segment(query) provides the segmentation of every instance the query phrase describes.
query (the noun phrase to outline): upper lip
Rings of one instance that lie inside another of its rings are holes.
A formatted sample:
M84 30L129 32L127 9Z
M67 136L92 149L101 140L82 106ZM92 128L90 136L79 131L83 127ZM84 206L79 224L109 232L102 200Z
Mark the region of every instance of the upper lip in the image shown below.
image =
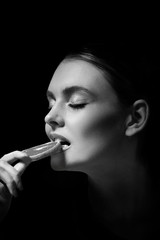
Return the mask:
M54 140L58 139L62 142L68 142L70 144L69 140L63 136L52 132L49 134L49 136L52 141L56 141Z

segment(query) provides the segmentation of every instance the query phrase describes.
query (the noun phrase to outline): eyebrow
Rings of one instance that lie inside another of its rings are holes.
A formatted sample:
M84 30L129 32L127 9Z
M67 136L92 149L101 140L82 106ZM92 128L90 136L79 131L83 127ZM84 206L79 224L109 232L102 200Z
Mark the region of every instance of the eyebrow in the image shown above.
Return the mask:
M63 94L68 97L77 92L84 92L90 95L94 95L93 94L91 91L84 87L75 85L76 86L67 87L64 89L63 90ZM47 90L47 97L54 98L55 98L53 93L51 91Z

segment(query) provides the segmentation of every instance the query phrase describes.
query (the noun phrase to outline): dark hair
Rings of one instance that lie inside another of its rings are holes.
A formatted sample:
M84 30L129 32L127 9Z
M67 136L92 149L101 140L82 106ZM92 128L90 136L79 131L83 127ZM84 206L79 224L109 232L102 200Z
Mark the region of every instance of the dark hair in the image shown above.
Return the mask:
M103 43L104 44L87 44L79 48L75 48L68 54L67 54L65 58L70 59L79 59L87 61L98 67L100 69L105 73L110 75L110 83L116 91L119 98L124 104L128 105L132 104L136 99L143 98L149 101L149 96L148 91L151 86L148 86L151 81L152 83L153 71L153 57L151 57L151 53L149 49L140 48L136 47L123 45L109 46Z

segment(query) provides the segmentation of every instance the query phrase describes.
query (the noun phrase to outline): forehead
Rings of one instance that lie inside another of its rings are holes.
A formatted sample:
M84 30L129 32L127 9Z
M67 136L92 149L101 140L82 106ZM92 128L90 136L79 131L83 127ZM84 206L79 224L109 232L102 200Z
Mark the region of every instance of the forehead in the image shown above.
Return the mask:
M108 79L104 75L102 71L92 64L82 60L63 60L59 65L54 73L49 86L49 90L51 91L58 92L56 93L63 91L63 89L69 87L77 85L86 88L92 92L95 93L103 95L110 94L108 93L114 92L108 80L109 79L109 75L108 74Z

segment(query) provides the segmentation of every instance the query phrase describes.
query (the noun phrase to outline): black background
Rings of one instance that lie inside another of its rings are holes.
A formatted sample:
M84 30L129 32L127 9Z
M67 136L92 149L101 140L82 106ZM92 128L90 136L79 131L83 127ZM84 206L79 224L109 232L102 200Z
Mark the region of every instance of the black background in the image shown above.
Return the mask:
M3 145L1 149L1 154L12 151L16 149L23 149L46 141L46 138L44 130L44 118L48 110L48 105L46 95L47 88L57 62L57 45L53 42L52 46L48 47L47 40L43 42L39 35L32 39L33 35L24 31L22 36L18 30L18 33L14 31L7 38L5 43L1 45L1 92L0 96L1 112L1 137ZM61 54L61 49L59 55Z

